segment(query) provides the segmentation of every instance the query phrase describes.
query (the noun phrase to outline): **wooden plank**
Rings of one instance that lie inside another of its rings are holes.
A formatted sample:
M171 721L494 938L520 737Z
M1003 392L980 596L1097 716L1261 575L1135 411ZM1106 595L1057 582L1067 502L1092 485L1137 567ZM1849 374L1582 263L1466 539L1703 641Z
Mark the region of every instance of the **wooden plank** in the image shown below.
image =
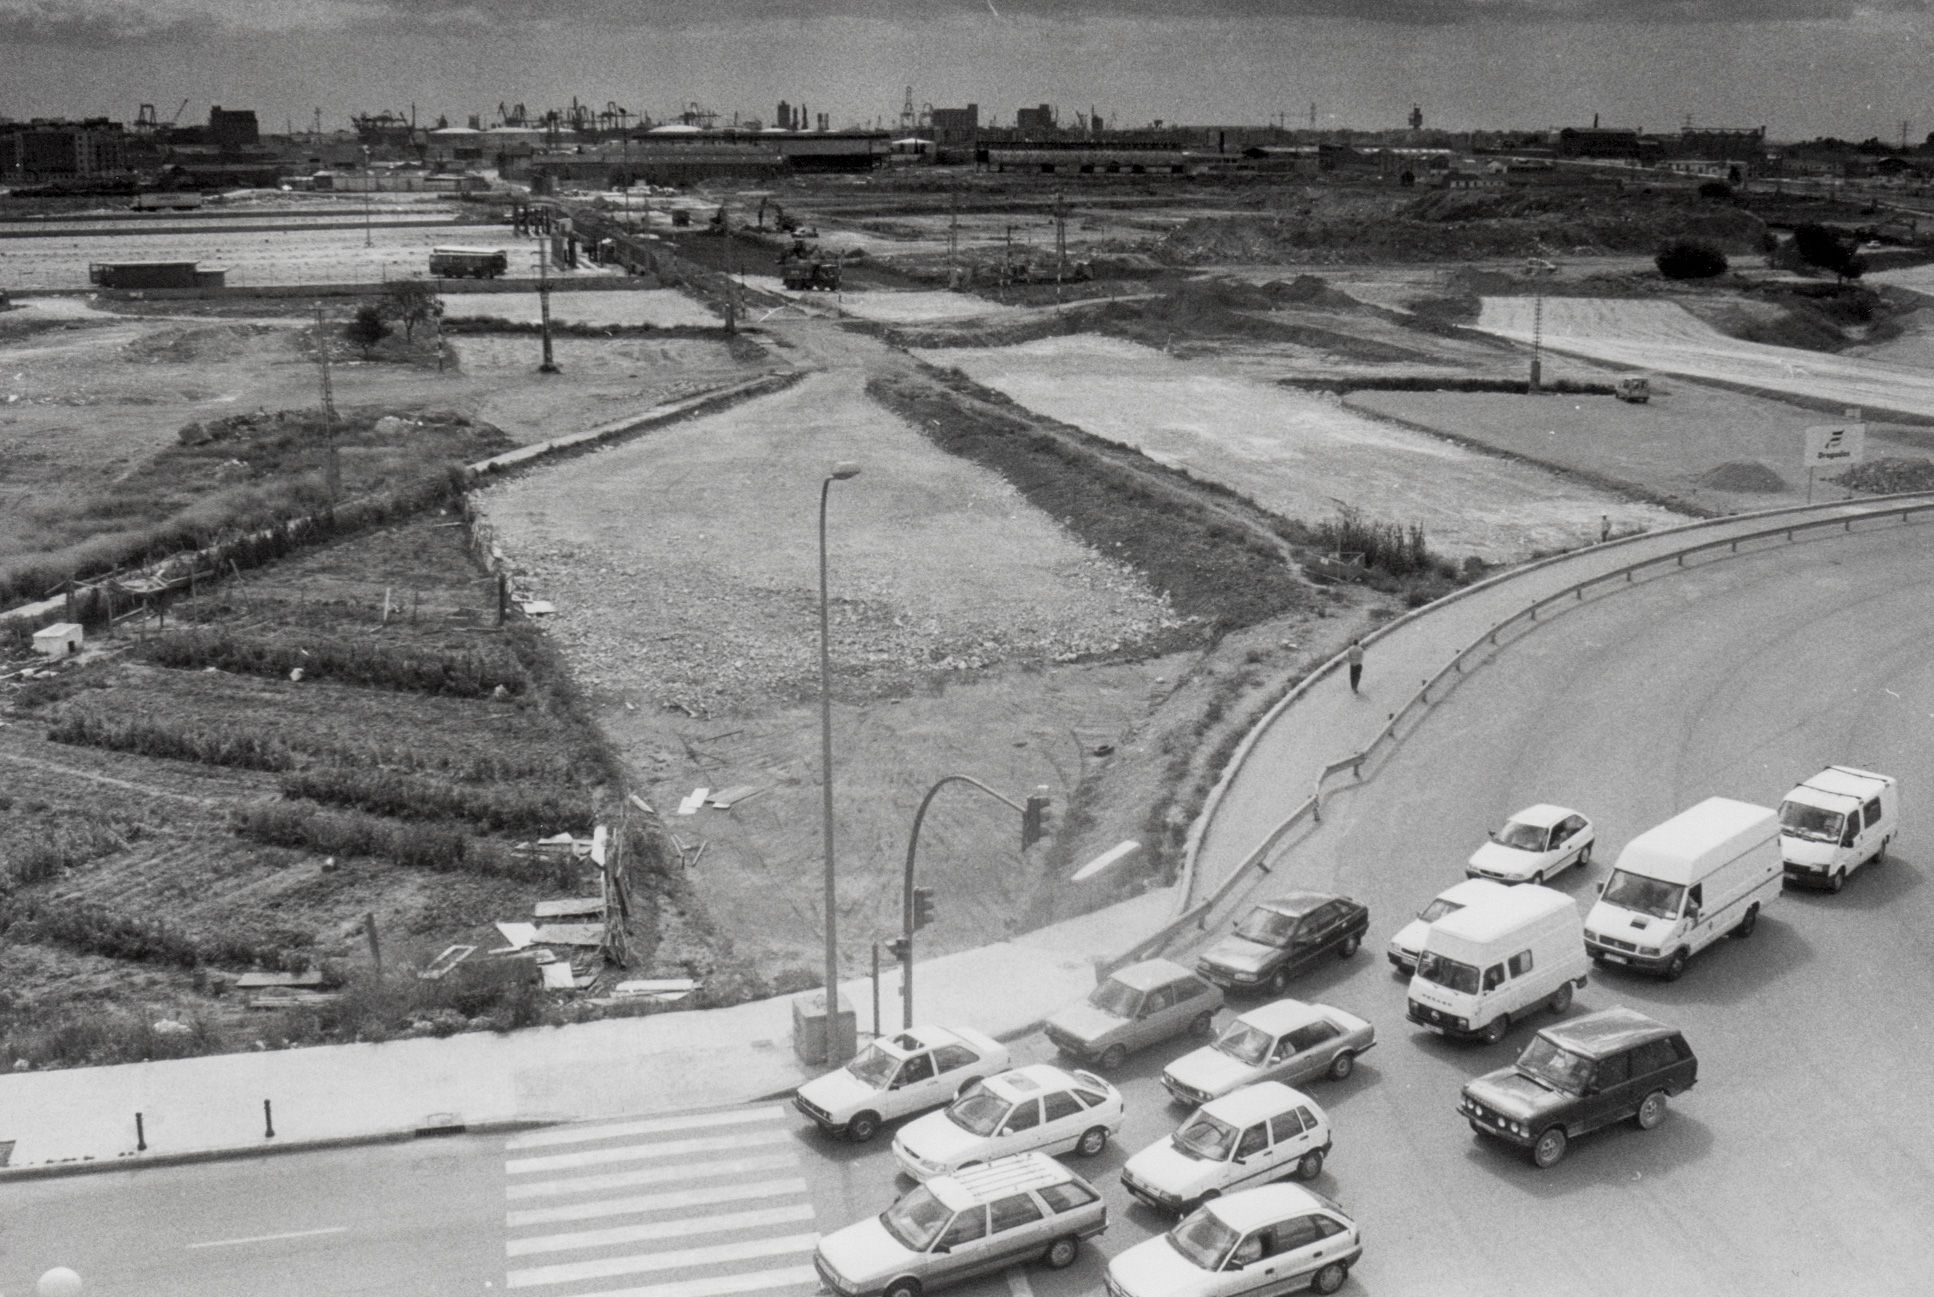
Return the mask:
M536 902L534 906L534 917L540 919L561 918L589 914L602 914L604 907L603 897L581 897L575 898Z
M686 816L696 814L711 792L710 787L702 787L695 790L681 801L676 811L677 815Z
M235 987L243 990L269 988L320 988L324 985L323 975L319 970L299 973L279 972L254 972L242 974L236 979Z
M575 981L570 965L561 961L540 966L544 987L549 990L575 990Z
M687 993L698 988L698 982L692 979L645 979L629 980L618 983L612 988L615 994L624 995L630 994L653 995L672 993Z
M451 945L440 953L418 976L420 980L439 980L476 951L475 945Z
M535 941L540 944L583 946L598 946L603 942L604 924L595 924L558 924L541 926L536 929Z
M728 809L736 802L744 800L762 791L754 785L736 785L713 794L707 799L710 805L720 809Z
M521 922L498 922L494 925L501 934L511 950L520 950L532 944L536 939L537 925Z

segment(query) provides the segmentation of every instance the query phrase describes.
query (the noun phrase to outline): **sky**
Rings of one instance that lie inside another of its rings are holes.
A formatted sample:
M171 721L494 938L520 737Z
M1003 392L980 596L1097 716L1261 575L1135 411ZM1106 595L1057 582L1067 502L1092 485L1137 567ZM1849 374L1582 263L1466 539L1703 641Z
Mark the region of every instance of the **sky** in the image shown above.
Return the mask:
M834 127L896 125L910 86L915 107L980 104L982 123L1011 124L1018 107L1051 103L1065 121L1094 110L1110 125L1291 123L1372 129L1401 126L1415 103L1429 128L1534 129L1591 123L1642 128L1766 126L1773 139L1899 137L1903 120L1914 143L1934 132L1934 0L0 0L0 116L134 116L145 101L167 121L185 97L181 122L205 121L210 105L255 109L265 130L307 129L319 107L325 129L344 129L352 113L394 112L461 125L473 113L490 125L501 103L525 103L533 114L578 101L668 119L690 104L770 122L780 98L830 116Z

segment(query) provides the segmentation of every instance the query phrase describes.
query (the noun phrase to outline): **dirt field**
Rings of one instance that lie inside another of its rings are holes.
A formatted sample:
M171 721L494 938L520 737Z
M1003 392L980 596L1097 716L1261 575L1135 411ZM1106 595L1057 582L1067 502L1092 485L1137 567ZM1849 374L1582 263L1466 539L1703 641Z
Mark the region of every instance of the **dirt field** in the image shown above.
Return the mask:
M553 322L595 325L630 325L719 327L721 319L706 307L677 290L661 289L624 292L552 292L550 306ZM444 298L445 318L492 317L537 324L541 318L540 302L536 292L451 294Z
M1497 562L1596 538L1601 514L1609 513L1620 530L1657 527L1671 515L1509 460L1482 456L1441 440L1352 413L1333 401L1201 371L1149 348L1110 339L1079 335L993 350L952 349L924 354L934 365L955 366L1027 406L1239 491L1284 516L1311 521L1332 517L1346 505L1376 519L1423 526L1432 549L1457 558L1472 554Z

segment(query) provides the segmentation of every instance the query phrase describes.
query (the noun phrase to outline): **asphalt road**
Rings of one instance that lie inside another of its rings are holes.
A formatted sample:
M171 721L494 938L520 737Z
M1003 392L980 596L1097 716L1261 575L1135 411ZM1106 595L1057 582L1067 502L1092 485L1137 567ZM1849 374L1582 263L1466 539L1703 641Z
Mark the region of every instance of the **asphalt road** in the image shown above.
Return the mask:
M1323 965L1294 991L1370 1018L1381 1037L1350 1079L1307 1087L1336 1121L1336 1149L1315 1187L1339 1199L1365 1229L1366 1253L1345 1292L1466 1297L1926 1292L1921 1250L1934 1199L1930 926L1934 831L1921 801L1934 772L1927 736L1934 717L1934 533L1908 530L1803 544L1655 579L1542 624L1469 677L1366 785L1339 795L1263 886L1337 888L1371 906L1371 940L1355 958ZM561 1297L709 1297L811 1293L810 1238L882 1210L900 1190L885 1136L865 1148L825 1139L779 1104L713 1114L28 1184L11 1189L0 1226L0 1294L31 1292L30 1275L55 1255L88 1278L88 1294L187 1292L223 1296L478 1293L508 1287ZM1677 984L1597 971L1572 1012L1628 1003L1682 1027L1701 1057L1701 1081L1652 1133L1623 1125L1577 1140L1563 1164L1541 1173L1506 1148L1474 1137L1454 1109L1462 1082L1509 1060L1544 1019L1521 1025L1497 1048L1457 1046L1411 1029L1382 946L1508 812L1537 800L1572 804L1597 822L1595 862L1552 883L1587 904L1625 839L1710 794L1774 804L1789 786L1831 761L1876 768L1902 778L1903 828L1888 862L1855 875L1841 896L1790 892L1769 908L1753 937L1707 950ZM960 1289L965 1297L1070 1297L1097 1292L1104 1261L1169 1223L1125 1198L1114 1175L1130 1153L1170 1132L1179 1118L1155 1079L1185 1041L1133 1058L1116 1076L1129 1105L1124 1134L1098 1158L1071 1162L1108 1192L1112 1227L1069 1271L1021 1270ZM1053 1057L1038 1036L1015 1047L1022 1062Z

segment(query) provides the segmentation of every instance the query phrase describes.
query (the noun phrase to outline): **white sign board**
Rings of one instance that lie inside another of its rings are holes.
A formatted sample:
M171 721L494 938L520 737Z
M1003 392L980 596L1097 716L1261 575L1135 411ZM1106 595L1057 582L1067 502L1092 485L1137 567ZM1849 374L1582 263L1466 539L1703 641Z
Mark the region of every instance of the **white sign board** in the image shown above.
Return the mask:
M1805 450L1803 466L1810 470L1821 467L1844 466L1860 463L1864 456L1865 425L1856 422L1806 427L1805 432Z

